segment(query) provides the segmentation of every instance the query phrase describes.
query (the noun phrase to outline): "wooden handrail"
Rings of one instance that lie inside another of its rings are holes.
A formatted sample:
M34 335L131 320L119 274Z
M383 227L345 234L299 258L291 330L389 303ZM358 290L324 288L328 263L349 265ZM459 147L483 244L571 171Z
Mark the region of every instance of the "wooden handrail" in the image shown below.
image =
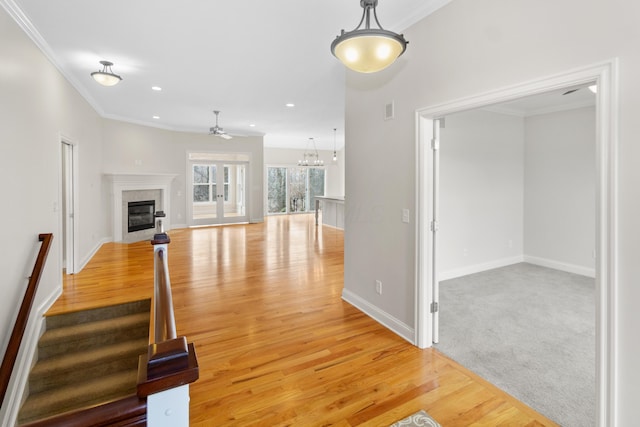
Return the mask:
M177 337L168 263L167 252L167 246L170 242L169 236L162 230L161 220L158 224L158 232L150 242L154 247L154 305L153 314L154 330L147 353L139 357L137 395L142 398L196 381L199 376L199 369L194 345L187 343L186 337Z
M157 261L156 265L155 302L155 317L154 322L155 326L154 343L158 343L169 340L174 340L177 336L171 290L170 279L167 261L164 248L160 248L156 251Z
M0 371L0 402L3 402L17 357L37 289L54 234L48 233L46 234L39 234L38 240L42 243L32 273L29 280L25 294L4 356Z

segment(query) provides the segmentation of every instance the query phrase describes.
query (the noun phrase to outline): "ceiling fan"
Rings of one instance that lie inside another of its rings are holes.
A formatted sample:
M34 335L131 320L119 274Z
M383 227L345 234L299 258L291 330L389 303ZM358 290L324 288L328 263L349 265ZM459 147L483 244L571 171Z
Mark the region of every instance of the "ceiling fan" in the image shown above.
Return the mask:
M218 125L218 118L220 111L214 109L213 113L215 114L216 118L216 122L215 126L210 128L209 134L212 135L218 136L224 139L230 139L233 137L229 135L223 130L223 128Z

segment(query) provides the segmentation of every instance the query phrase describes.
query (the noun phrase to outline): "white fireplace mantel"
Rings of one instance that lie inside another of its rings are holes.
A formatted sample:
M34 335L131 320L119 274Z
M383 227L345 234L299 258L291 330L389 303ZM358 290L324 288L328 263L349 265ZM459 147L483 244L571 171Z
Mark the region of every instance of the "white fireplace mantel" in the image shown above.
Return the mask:
M105 177L111 185L113 228L113 241L118 242L123 241L122 216L122 191L152 190L160 190L162 195L162 202L161 206L155 209L165 211L166 216L163 222L165 230L169 230L171 225L170 214L170 190L171 182L179 175L175 174L142 174L120 173L105 173Z

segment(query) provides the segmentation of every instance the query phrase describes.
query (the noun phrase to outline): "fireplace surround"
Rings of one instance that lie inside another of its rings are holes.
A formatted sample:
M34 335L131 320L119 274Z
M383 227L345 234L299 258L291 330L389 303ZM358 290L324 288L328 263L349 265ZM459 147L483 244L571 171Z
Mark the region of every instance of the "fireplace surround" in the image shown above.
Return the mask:
M166 214L164 220L165 230L169 230L171 225L170 214L170 207L171 183L178 174L141 174L109 173L104 175L111 187L112 222L113 242L130 242L142 240L153 237L153 229L146 230L129 233L127 215L129 201L155 200L155 211L163 210Z

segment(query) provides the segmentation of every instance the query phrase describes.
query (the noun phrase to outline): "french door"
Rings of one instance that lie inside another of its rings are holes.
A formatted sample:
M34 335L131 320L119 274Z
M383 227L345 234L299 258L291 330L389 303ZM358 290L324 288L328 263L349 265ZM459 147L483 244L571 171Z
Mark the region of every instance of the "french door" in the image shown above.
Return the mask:
M227 223L248 222L246 185L247 177L248 162L234 162L197 160L190 163L190 195L191 199L189 212L190 218L190 225L211 225Z

